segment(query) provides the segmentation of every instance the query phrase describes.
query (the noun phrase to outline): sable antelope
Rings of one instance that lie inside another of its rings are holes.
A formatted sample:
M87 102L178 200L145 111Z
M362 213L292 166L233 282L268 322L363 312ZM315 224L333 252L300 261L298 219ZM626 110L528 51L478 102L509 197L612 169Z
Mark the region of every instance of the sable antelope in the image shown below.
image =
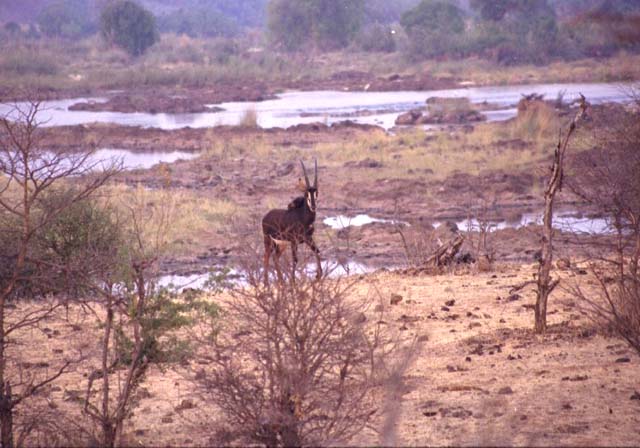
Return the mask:
M278 209L271 210L263 217L262 224L265 250L264 259L264 283L268 284L268 276L269 260L272 252L274 252L274 262L279 280L281 276L278 261L285 245L289 244L291 247L293 267L292 271L294 278L297 261L297 245L303 243L307 244L315 254L317 263L317 278L321 278L322 272L319 250L313 240L314 224L316 212L318 192L317 175L317 161L316 159L314 181L313 185L310 184L304 164L301 160L305 182L303 186L304 196L294 199L288 206L288 210Z

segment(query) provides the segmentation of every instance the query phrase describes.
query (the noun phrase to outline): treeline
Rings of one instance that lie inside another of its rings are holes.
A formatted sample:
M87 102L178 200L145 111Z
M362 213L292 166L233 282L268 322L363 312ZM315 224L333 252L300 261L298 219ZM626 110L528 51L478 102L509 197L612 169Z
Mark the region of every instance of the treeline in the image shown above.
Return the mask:
M640 2L625 0L604 0L591 8L569 17L560 18L557 11L563 2L542 0L470 0L464 9L459 2L439 0L424 0L398 14L398 22L371 20L379 9L372 6L377 2L361 0L334 2L330 0L272 0L267 7L268 33L272 43L283 50L297 50L311 48L326 50L351 46L364 51L402 51L412 59L483 57L502 64L543 63L555 58L569 59L589 56L606 56L623 49L631 51L640 51Z
M223 0L186 0L179 2L164 0L142 0L133 7L144 11L143 31L134 29L138 24L127 17L123 19L132 29L128 31L121 27L122 39L131 41L131 35L148 33L142 40L153 43L160 33L173 33L206 38L238 38L248 34L279 51L328 51L346 49L373 52L402 52L412 60L454 58L477 56L503 64L544 63L556 58L571 59L583 57L606 56L621 50L640 51L640 2L632 0L402 0L391 2L384 0L241 0L230 2ZM77 38L98 33L105 35L104 12L126 2L122 0L53 0L45 4L31 24L5 23L2 30L3 39L49 37ZM141 54L147 46L129 43L122 46L133 54Z

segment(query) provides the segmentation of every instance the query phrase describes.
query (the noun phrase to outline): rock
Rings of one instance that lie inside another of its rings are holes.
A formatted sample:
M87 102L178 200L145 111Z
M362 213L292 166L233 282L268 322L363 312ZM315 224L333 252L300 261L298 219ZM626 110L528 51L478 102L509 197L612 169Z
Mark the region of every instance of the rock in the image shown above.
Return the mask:
M513 390L508 386L507 386L498 390L498 394L506 395L510 395L513 394Z
M402 301L404 297L398 294L391 294L390 300L390 304L392 305L396 305Z
M378 161L371 158L365 158L357 163L358 168L359 167L366 168L380 168L384 165L382 163Z
M509 302L511 302L519 300L522 297L518 294L510 294L512 295L508 296L506 300Z
M640 393L638 391L634 391L634 394L631 395L630 400L640 400Z
M464 419L473 415L474 414L470 411L458 406L453 408L441 408L440 411L442 417L448 417Z
M187 399L183 399L179 405L175 408L176 411L180 411L185 410L192 409L196 407L192 400Z
M576 375L572 377L564 377L563 376L562 381L570 381L574 382L579 381L584 381L588 379L589 377L586 375Z
M483 326L478 322L473 322L469 324L468 328L471 329Z
M423 116L422 110L415 109L408 112L401 114L396 118L395 123L397 125L413 125L418 123Z
M455 299L452 299L447 301L446 300L445 305L449 307L454 306L455 302Z
M629 357L623 357L616 359L615 363L629 363L631 361Z
M449 312L450 310L447 306L443 306L442 305L441 310L445 312Z

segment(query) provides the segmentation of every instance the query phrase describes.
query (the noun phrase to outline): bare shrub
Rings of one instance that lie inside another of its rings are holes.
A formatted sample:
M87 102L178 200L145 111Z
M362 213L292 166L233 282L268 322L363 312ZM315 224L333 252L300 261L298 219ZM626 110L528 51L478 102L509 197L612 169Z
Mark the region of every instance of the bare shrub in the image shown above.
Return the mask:
M408 228L400 224L395 224L395 233L400 237L408 267L420 267L425 265L430 256L439 246L439 239L432 224L419 222Z
M570 185L573 191L607 217L613 234L601 241L591 267L599 285L595 292L576 286L574 292L590 305L595 317L602 321L640 353L640 121L640 112L635 111L609 113L608 122L598 127L592 138L593 148L577 157L572 163L573 174ZM640 104L634 95L636 104Z
M100 323L102 338L94 356L96 366L89 374L82 403L84 413L96 425L95 438L100 446L109 447L121 445L124 426L136 402L136 390L144 382L149 365L179 360L190 354L187 342L179 337L179 330L191 325L194 312L210 317L218 314L215 304L203 302L193 294L188 301L178 300L175 294L158 286L158 260L168 247L168 230L175 217L175 203L166 191L158 202L151 202L143 189L138 189L125 205L128 214L118 222L121 232L112 252L105 256L100 252L95 252L101 269L87 280L93 294L93 300L87 301L86 306L91 309Z
M492 201L489 200L480 192L477 199L473 200L468 206L470 213L467 219L466 239L467 243L471 250L471 256L476 262L477 269L481 272L487 272L492 270L495 257L494 242L494 232L498 226L490 220L490 211L495 202L495 194Z
M327 279L327 272L320 280L312 280L302 267L294 280L287 275L281 282L270 282L270 286L262 286L262 274L256 264L260 257L254 252L246 266L247 286L231 290L229 300L221 299L223 316L216 337L205 341L202 354L213 362L196 373L207 399L219 406L228 420L247 441L273 446L287 446L343 444L361 431L375 412L374 391L383 379L382 357L389 347L381 322L370 323L366 317L367 303L347 297L354 285L353 281Z
M38 235L66 211L75 205L93 196L117 171L117 165L105 166L90 160L91 150L75 153L50 151L43 147L40 130L41 122L39 118L41 107L38 101L29 101L16 106L5 116L0 118L0 232L11 241L11 245L3 247L4 253L0 270L0 440L3 447L15 446L14 431L14 414L42 389L64 374L73 361L65 360L59 369L43 374L28 371L26 377L10 361L15 354L10 340L20 329L33 328L53 314L60 302L50 301L32 312L20 314L15 307L9 307L10 302L21 299L22 286L37 276L37 282L51 284L52 276L42 274L53 274L64 266L53 266L34 249ZM53 191L67 193L59 197L65 198L42 207L42 200Z

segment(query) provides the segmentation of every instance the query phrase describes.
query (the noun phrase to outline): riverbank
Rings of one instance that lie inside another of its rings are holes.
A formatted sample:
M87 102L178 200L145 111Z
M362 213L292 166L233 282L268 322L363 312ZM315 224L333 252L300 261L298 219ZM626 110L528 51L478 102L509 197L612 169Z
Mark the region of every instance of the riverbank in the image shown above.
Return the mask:
M287 90L390 91L415 90L419 91L459 87L568 82L622 82L640 79L640 55L622 52L607 58L593 58L570 61L556 61L544 66L529 65L503 66L478 58L459 60L410 62L401 53L365 53L345 51L332 53L306 54L299 53L283 54L264 49L242 49L221 59L209 54L206 40L179 38L175 36L164 36L165 44L153 47L143 56L133 59L118 49L105 47L97 37L68 43L45 39L25 45L13 45L0 59L0 101L13 101L36 95L40 99L56 99L86 96L118 96L122 98L109 105L111 110L121 111L162 112L176 110L176 102L180 103L178 110L199 111L204 104L231 101L254 101L268 98ZM193 54L202 55L194 59Z

